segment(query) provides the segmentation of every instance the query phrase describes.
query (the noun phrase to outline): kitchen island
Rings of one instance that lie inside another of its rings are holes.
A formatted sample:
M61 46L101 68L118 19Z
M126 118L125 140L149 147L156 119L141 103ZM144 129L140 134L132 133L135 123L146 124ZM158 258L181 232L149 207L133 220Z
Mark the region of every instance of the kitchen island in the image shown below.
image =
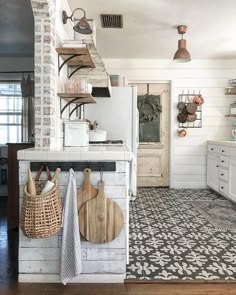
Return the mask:
M128 216L129 204L129 197L130 167L129 163L132 159L133 155L125 145L117 145L112 146L96 146L69 148L47 149L49 148L34 148L18 151L19 169L20 199L20 209L22 201L24 185L27 183L27 170L33 163L42 162L50 164L57 164L64 163L72 167L76 164L90 165L97 164L112 163L115 168L108 171L103 171L103 180L105 184L105 195L116 201L123 211L125 224L121 232L117 238L109 243L103 244L94 244L87 241L82 241L82 260L83 270L81 274L70 282L77 283L87 282L96 283L120 283L124 281L126 272L126 264L128 260L128 251L129 247L128 234L128 228L129 220ZM45 239L30 239L24 236L20 229L19 238L19 282L59 282L60 250L61 238L62 232ZM62 171L58 179L59 189L61 194L62 200L65 198L67 188L69 171ZM84 172L75 170L78 190L84 180ZM92 171L91 178L92 185L96 186L101 176L99 171ZM37 171L33 171L34 176ZM45 178L45 174L41 177Z

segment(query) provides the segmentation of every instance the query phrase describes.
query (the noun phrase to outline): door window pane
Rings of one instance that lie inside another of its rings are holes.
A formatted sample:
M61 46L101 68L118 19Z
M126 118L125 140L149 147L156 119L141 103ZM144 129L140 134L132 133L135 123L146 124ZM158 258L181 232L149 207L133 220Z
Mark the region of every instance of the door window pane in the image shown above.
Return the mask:
M144 83L132 84L137 86L137 96L139 115L139 143L158 143L161 141L160 136L161 121L160 120L162 108L161 105L161 96L155 88L155 84Z

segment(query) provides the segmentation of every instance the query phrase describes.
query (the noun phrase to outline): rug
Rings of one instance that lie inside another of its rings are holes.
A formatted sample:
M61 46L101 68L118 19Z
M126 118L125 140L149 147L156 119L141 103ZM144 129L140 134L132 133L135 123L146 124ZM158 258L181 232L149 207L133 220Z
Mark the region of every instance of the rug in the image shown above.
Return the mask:
M236 204L228 200L210 200L208 201L193 201L189 202L203 217L217 229L224 230L236 230Z

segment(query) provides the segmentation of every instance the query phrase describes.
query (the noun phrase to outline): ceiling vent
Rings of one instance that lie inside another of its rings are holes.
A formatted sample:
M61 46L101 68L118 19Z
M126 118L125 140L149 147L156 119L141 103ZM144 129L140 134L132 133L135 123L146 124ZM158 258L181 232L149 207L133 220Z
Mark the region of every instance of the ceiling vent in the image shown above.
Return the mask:
M123 28L123 15L113 14L101 14L100 16L101 20L101 24L103 28Z

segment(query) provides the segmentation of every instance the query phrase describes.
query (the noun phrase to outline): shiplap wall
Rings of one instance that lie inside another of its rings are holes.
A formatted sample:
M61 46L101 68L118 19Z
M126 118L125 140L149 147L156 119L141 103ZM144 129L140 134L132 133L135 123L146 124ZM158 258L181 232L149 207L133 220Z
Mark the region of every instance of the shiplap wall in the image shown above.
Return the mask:
M129 81L170 81L171 85L171 92L170 97L171 101L170 114L170 164L170 186L174 188L202 188L206 187L206 140L230 140L232 125L236 120L224 117L229 111L229 105L236 100L236 96L225 96L224 91L224 87L228 85L228 79L236 77L236 60L194 60L188 63L182 64L177 64L170 60L158 60L106 59L104 60L108 74L120 74L122 80L125 84ZM184 92L193 92L194 90L198 93L199 90L205 99L205 102L202 109L203 127L199 129L187 129L188 135L184 138L178 137L177 134L178 123L176 118L178 113L177 107L178 99L178 95Z
M110 185L105 187L105 194L109 197L115 200L123 211L124 217L124 226L121 232L117 238L109 243L103 244L96 244L85 241L81 241L82 255L82 274L74 278L71 282L114 283L122 283L125 277L128 251L128 226L129 222L128 217L128 195L129 167L128 162L122 161L116 161L116 172L103 172L103 181ZM48 238L40 239L31 239L24 236L21 230L19 232L19 282L59 282L60 258L60 254L62 231ZM24 187L27 182L27 173L30 163L29 161L19 161L19 173L20 209L22 204ZM69 172L61 172L58 179L60 193L63 201L66 195ZM81 186L84 180L83 172L76 172L76 176L77 190ZM91 177L92 184L96 187L97 183L101 176L99 172L92 172ZM42 179L46 178L45 173L42 173ZM33 176L37 174L34 171Z

